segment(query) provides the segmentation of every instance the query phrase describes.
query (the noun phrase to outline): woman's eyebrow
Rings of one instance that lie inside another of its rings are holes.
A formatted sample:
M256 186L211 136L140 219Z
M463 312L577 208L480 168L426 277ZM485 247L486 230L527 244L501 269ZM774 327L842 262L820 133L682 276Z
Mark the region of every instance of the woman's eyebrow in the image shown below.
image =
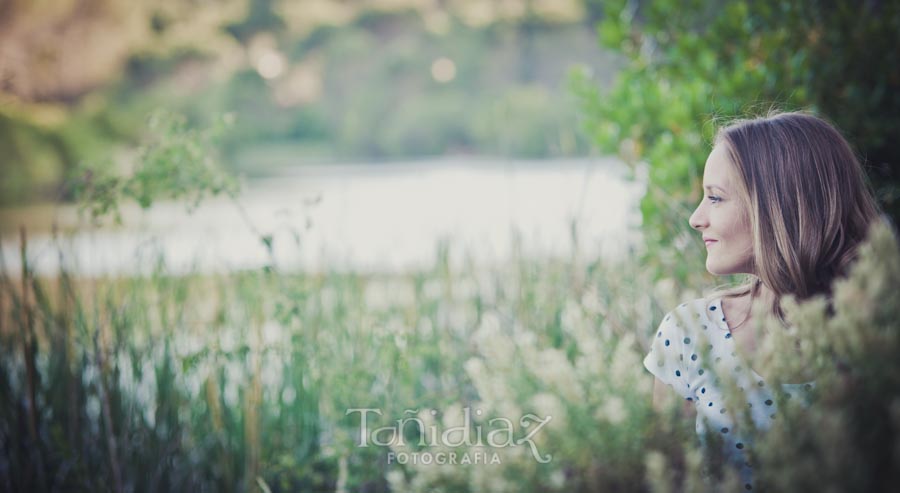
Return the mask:
M705 185L704 188L708 190L717 189L720 191L725 192L726 190L722 187L718 185L714 184L709 184L711 185Z

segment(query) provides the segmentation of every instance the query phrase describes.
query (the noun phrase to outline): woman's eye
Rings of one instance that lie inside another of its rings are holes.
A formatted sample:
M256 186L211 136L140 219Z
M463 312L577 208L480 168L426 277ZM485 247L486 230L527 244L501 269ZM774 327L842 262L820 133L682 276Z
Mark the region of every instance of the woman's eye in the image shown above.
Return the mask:
M717 203L721 201L721 197L712 195L711 195L707 198L713 203Z

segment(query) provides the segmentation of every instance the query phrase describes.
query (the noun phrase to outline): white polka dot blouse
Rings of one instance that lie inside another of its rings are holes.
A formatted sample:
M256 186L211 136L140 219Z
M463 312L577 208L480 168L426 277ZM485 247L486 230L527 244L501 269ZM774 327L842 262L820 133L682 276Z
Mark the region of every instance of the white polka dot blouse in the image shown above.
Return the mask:
M707 432L713 432L720 436L724 444L726 457L740 469L740 475L746 489L753 489L752 467L747 458L749 439L736 428L735 415L725 401L725 381L732 381L736 384L753 423L759 429L766 429L777 416L775 397L762 377L741 360L730 329L722 311L721 298L709 299L698 299L681 305L665 316L653 338L650 350L642 363L658 379L671 387L682 397L693 404L697 410L696 431L704 444ZM813 382L797 384L786 384L782 386L786 396L804 398L806 391L812 388Z

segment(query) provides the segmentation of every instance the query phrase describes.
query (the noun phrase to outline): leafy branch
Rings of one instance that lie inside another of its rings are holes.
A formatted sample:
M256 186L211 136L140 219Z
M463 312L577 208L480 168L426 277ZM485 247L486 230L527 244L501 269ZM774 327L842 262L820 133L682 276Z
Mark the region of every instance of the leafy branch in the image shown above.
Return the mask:
M111 215L118 225L122 221L120 207L123 202L133 200L143 209L148 209L156 200L186 200L189 212L195 209L205 197L223 194L235 198L239 189L236 179L222 168L215 158L217 142L234 120L233 115L227 114L216 119L210 127L201 129L190 128L184 116L159 109L148 118L148 131L144 141L137 150L137 156L133 163L125 163L124 167L110 161L81 165L70 184L82 211L87 211L94 222Z

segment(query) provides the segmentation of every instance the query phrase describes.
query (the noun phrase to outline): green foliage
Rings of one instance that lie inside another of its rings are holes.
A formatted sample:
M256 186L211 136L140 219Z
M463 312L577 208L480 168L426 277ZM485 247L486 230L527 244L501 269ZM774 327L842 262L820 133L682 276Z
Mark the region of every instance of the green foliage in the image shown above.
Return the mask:
M648 191L641 205L650 259L660 259L658 267L667 275L683 280L702 268L688 252L702 248L696 235L691 235L686 219L700 197L701 172L717 122L768 110L771 104L786 111L808 106L834 120L872 165L870 174L885 207L898 218L896 195L900 157L891 137L900 123L900 79L897 47L900 43L900 6L895 2L871 4L844 0L837 2L739 1L715 3L662 1L630 2L619 0L604 3L604 17L597 30L601 45L622 52L630 60L611 89L600 94L585 73L575 73L571 79L573 89L581 98L588 134L603 151L616 152L634 166L646 162Z
M203 122L206 114L217 112L223 108L237 117L227 132L223 134L219 140L225 165L233 169L244 163L235 162L233 156L250 147L259 148L268 145L274 147L286 143L302 144L311 142L326 145L332 137L333 129L322 105L313 104L287 109L278 106L271 95L265 80L252 70L244 70L237 73L220 87L216 88L204 98L187 103L189 114L193 115L192 121Z
M238 41L245 44L249 42L253 35L262 32L279 29L284 27L284 22L275 11L274 0L249 0L248 7L246 16L238 22L232 23L224 26L224 30L232 36Z
M129 172L122 174L110 163L85 165L78 170L72 184L74 195L95 220L111 213L117 221L121 221L119 208L122 201L132 199L145 210L157 199L187 200L190 207L196 207L207 194L216 195L220 193L234 194L237 190L237 184L232 177L220 170L214 158L216 139L234 117L224 116L217 125L208 129L198 130L188 128L185 117L159 110L150 117L148 122L149 136L143 146L139 149L137 158Z
M575 120L576 112L570 101L556 101L552 93L538 86L531 86L512 90L482 105L482 110L475 114L476 135L479 141L480 147L499 155L511 155L529 158L543 158L562 155L572 155L587 152L588 145L583 136L570 125Z
M176 73L180 65L188 63L209 61L210 56L198 48L188 47L183 47L164 54L151 51L140 51L132 54L125 63L126 80L136 88L146 88L159 81Z
M454 149L472 149L475 143L470 127L470 111L467 107L467 98L464 93L457 91L445 91L440 93L426 97L407 98L384 116L385 126L383 130L372 132L372 146L385 155L440 155Z
M0 202L4 205L20 203L37 192L47 196L47 188L55 188L58 177L61 173L61 167L55 147L43 145L50 139L45 130L31 124L19 121L0 112L0 144L4 157L0 163Z
M86 160L97 160L108 153L112 140L122 136L109 125L102 114L85 104L59 123L59 109L43 107L36 108L29 114L28 108L15 105L0 109L0 152L4 156L0 163L0 205L6 206L24 203L34 199L57 200L70 198L61 183L61 177L65 176L80 162Z

